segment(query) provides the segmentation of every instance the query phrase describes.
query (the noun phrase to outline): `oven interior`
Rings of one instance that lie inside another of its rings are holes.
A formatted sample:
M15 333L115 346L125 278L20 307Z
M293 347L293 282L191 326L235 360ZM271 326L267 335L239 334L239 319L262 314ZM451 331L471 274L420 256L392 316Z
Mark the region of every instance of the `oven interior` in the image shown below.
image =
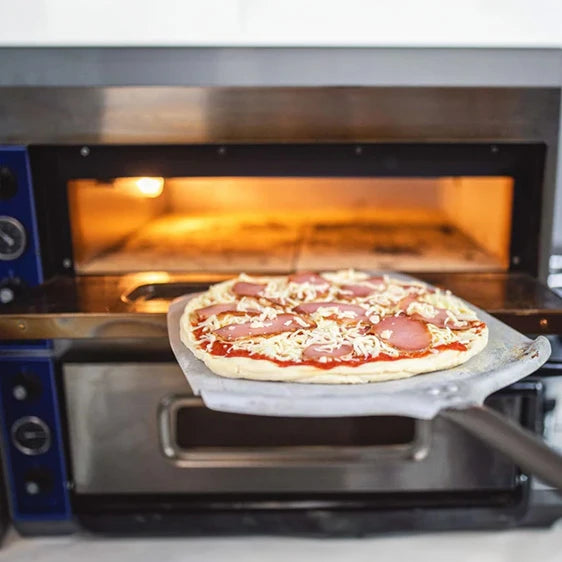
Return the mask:
M56 275L93 276L120 276L131 273L156 272L192 274L201 278L240 272L267 273L344 268L452 273L495 273L521 271L537 276L538 267L541 197L545 147L539 143L471 144L467 143L365 144L320 143L316 144L289 143L283 144L108 146L35 146L30 148L40 233L47 242L42 249L46 278Z
M508 270L513 198L513 178L504 176L486 177L445 176L428 178L416 177L375 178L288 177L124 177L105 179L78 178L69 181L67 189L75 272L80 275L103 275L155 270L173 272L279 272L359 267L371 270L496 272Z

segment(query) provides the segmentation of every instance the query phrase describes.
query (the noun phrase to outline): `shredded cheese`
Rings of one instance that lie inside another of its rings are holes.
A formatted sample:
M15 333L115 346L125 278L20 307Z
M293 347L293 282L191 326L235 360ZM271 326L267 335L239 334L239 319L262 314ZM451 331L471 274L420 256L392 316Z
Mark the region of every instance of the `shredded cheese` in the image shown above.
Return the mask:
M446 309L447 317L442 328L431 323L427 324L433 347L454 342L468 343L474 335L474 330L454 331L450 328L466 327L469 321L477 320L477 316L464 302L445 291L429 292L426 286L420 283L405 282L385 275L383 284L368 280L368 274L350 270L322 274L327 284L297 283L289 282L286 277L261 277L241 274L238 278L212 286L208 291L194 299L193 310L215 304L236 302L236 312L223 312L198 322L196 327L201 329L200 346L209 352L217 339L215 332L226 325L230 331L240 324L247 324L251 328L261 328L273 325L273 321L281 314L294 314L294 320L301 328L271 335L246 337L229 341L229 349L246 351L251 355L266 356L278 361L301 361L304 350L313 345L327 355L317 358L321 362L346 360L351 354L332 358L328 355L344 345L352 346L351 356L375 358L381 354L399 358L400 351L388 343L394 331L385 329L380 335L366 333L364 321L350 322L345 320L358 320L358 313L335 306L320 307L306 318L293 312L294 307L302 303L319 302L339 302L342 293L341 285L354 283L376 288L373 293L365 297L353 297L351 302L362 307L370 323L377 324L383 317L418 314L427 319L435 318L438 309ZM265 288L261 295L254 297L237 297L230 288L238 281L264 284ZM399 302L410 295L417 299L401 310ZM293 323L292 319L282 323L288 329Z

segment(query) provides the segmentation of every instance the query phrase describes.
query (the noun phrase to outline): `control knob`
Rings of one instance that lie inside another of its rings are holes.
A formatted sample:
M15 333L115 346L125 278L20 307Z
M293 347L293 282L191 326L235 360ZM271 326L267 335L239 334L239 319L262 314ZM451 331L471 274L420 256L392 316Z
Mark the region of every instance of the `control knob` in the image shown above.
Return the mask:
M23 454L32 456L44 453L49 450L51 443L51 433L47 424L40 418L33 416L26 416L15 421L11 429L12 444Z
M21 222L14 218L9 216L0 216L0 260L8 261L16 259L24 252L26 245L26 231Z

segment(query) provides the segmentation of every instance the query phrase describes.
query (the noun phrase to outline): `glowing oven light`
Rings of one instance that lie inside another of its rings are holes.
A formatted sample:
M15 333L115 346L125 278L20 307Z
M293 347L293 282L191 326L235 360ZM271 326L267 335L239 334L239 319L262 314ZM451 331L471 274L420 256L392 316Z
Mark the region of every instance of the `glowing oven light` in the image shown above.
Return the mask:
M135 180L135 184L139 192L144 196L150 198L155 198L161 195L163 190L164 184L164 178L160 177L141 177Z

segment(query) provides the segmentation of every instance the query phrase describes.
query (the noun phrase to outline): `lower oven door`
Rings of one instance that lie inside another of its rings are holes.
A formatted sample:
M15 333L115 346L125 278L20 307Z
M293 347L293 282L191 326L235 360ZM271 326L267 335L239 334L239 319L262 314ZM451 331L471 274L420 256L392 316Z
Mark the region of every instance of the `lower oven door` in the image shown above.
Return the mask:
M517 470L510 462L445 420L423 421L397 417L315 418L275 418L222 413L209 410L191 392L182 373L175 363L65 363L63 369L74 490L76 494L148 494L369 492L506 490L516 486ZM511 418L520 419L522 402L516 394L495 397L495 406Z

